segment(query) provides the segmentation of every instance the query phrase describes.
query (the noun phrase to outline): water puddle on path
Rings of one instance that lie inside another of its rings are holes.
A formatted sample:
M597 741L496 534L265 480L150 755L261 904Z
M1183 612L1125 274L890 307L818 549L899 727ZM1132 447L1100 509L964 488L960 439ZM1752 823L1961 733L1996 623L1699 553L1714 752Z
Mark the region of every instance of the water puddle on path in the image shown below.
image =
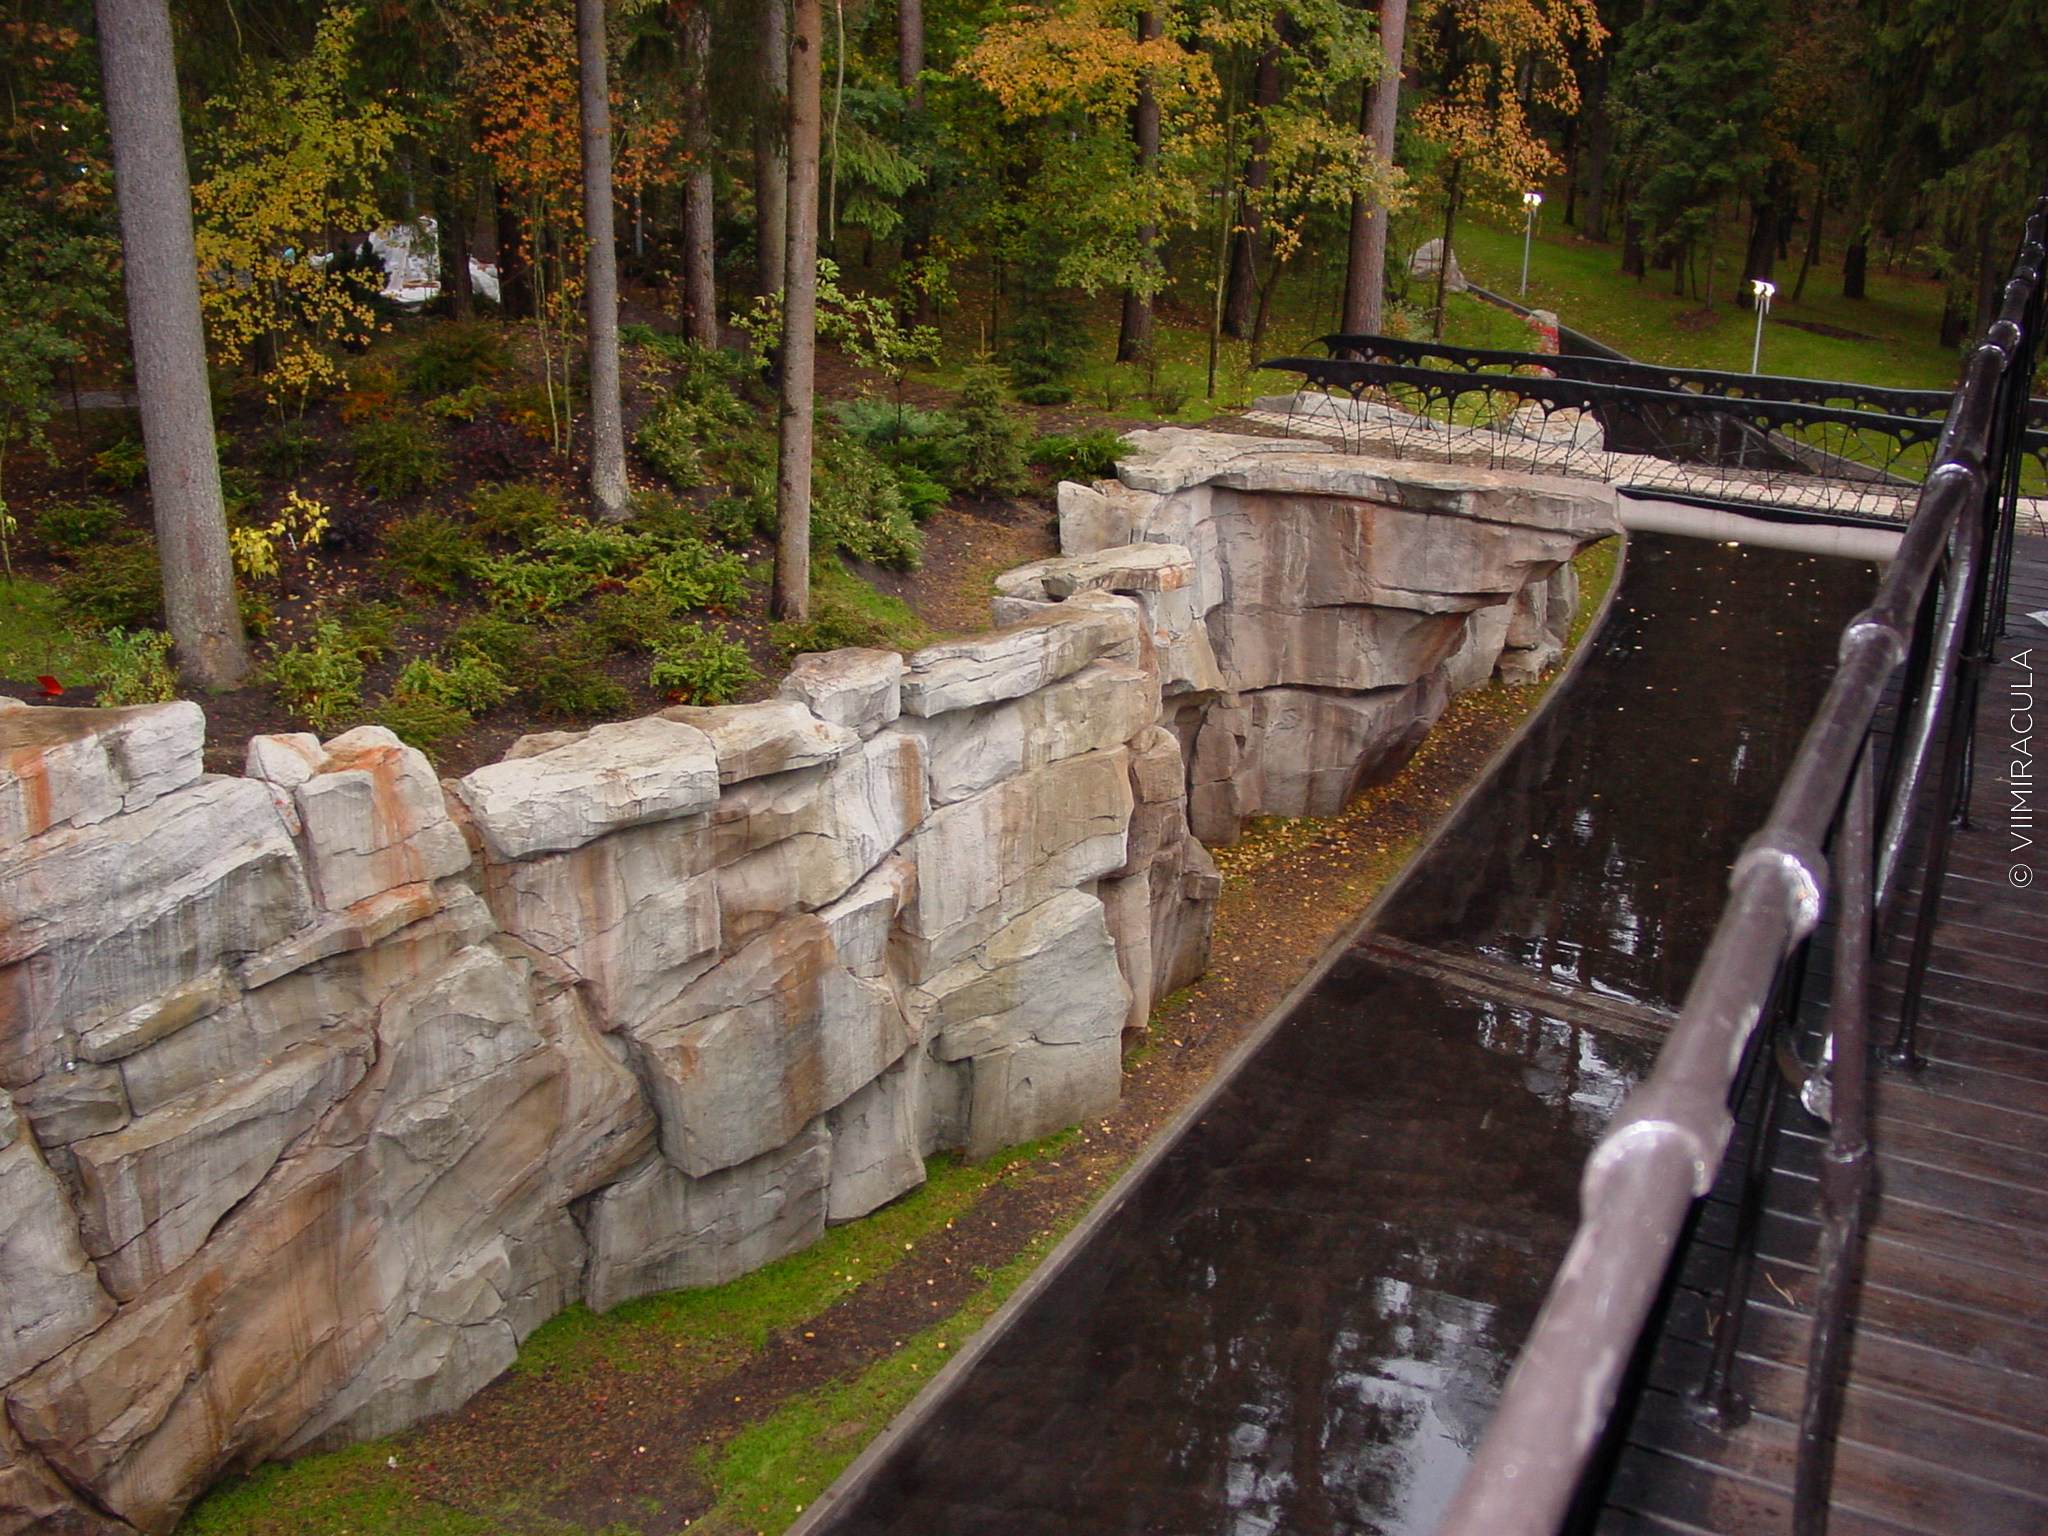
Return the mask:
M1664 1019L1702 953L1734 852L1759 823L1831 669L1836 635L1874 587L1872 568L1761 550L1643 537L1632 544L1623 587L1592 652L1515 752L1404 882L1374 930L1341 959L944 1399L904 1435L823 1526L833 1532L1062 1536L1090 1533L1426 1533L1450 1498L1571 1232L1583 1156L1653 1054Z

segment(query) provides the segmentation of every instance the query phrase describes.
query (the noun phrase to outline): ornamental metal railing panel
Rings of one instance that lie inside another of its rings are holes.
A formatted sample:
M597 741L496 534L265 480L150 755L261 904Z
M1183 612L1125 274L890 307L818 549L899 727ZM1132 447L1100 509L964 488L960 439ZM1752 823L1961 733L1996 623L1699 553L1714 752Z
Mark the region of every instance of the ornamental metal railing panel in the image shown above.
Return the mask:
M1292 434L1329 441L1348 451L1591 478L1665 493L1796 508L1827 514L1903 518L1924 485L1952 396L1937 392L1679 368L1593 357L1497 351L1362 335L1322 337L1330 356L1271 359L1260 367L1302 374L1304 388L1282 402L1261 402L1261 415ZM2048 477L2048 400L2024 400L2015 445Z

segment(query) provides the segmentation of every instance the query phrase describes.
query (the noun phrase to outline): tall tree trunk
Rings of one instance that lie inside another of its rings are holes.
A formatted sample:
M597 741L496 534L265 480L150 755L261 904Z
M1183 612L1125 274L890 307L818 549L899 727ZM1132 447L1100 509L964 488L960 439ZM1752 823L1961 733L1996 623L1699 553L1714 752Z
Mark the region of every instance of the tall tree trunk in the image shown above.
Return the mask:
M684 134L692 165L684 181L684 332L689 340L714 349L720 344L715 271L713 189L708 101L711 54L711 17L708 2L697 0L683 17L683 60L685 72Z
M760 0L760 98L754 122L753 149L757 220L757 292L765 296L780 293L784 284L788 168L784 141L789 61L786 0Z
M447 237L443 244L443 282L450 296L450 311L454 318L466 321L474 317L474 293L470 268L471 254L470 214L468 209L457 207L444 221Z
M1867 222L1859 225L1844 253L1842 275L1842 297L1863 300L1866 296L1870 227Z
M926 63L926 38L922 0L898 0L898 78L914 125L923 118L927 101L923 75ZM909 187L903 197L901 257L907 267L922 262L929 249L933 220L933 187L921 181ZM911 288L912 324L931 324L935 308L928 284L918 283Z
M1257 200L1270 178L1270 135L1264 121L1265 111L1277 103L1279 96L1279 48L1276 43L1265 50L1257 61L1252 105L1258 114L1241 187L1242 219L1233 239L1222 332L1234 338L1247 337L1254 322L1258 293L1258 269L1261 251L1261 218Z
M1631 211L1624 215L1623 228L1623 246L1621 270L1625 275L1631 275L1641 280L1647 273L1647 259L1642 222L1638 215Z
M1353 198L1346 286L1341 329L1347 333L1377 333L1384 324L1383 304L1389 217L1386 207ZM1364 104L1363 132L1372 139L1375 156L1391 166L1393 160L1404 49L1407 0L1380 0L1379 29L1385 72L1370 88Z
M165 0L96 0L101 67L114 158L128 316L166 611L182 679L187 685L211 690L234 688L246 680L250 664L234 591L209 393L187 166L184 151L170 21Z
M1778 251L1782 203L1786 195L1786 180L1790 169L1781 162L1773 162L1767 170L1764 182L1752 204L1752 227L1740 279L1736 287L1735 300L1738 307L1752 312L1757 305L1751 282L1771 280Z
M495 183L493 189L495 236L501 311L504 318L516 320L530 318L534 310L531 263L533 253L526 249L517 208L501 183Z
M777 492L778 530L772 608L778 618L800 621L808 618L815 353L822 33L821 0L791 0L787 135L789 162L784 318L781 363Z
M1446 187L1446 203L1442 235L1439 249L1432 336L1441 340L1444 331L1448 274L1452 264L1454 223L1458 205L1462 162L1453 160Z
M1153 304L1151 291L1126 290L1123 297L1116 361L1129 363L1145 355L1150 348L1153 328ZM1142 180L1154 176L1160 151L1160 116L1158 102L1148 77L1142 80L1132 112L1132 127L1138 173ZM1136 232L1141 258L1149 270L1156 263L1157 224L1149 221L1140 224ZM1150 42L1160 36L1159 12L1148 6L1138 13L1136 25L1139 42Z
M1606 106L1610 53L1605 50L1589 59L1580 76L1582 92L1582 150L1575 180L1580 192L1576 228L1589 239L1606 240L1609 214L1608 174L1613 143L1613 123Z
M580 139L586 237L586 283L588 363L592 436L591 487L596 515L605 520L621 520L628 512L628 487L625 470L620 383L618 293L614 223L604 0L576 0L581 130Z
M1824 158L1817 169L1815 190L1806 243L1791 297L1795 303L1801 299L1810 272L1818 257L1822 242L1825 217L1828 165Z

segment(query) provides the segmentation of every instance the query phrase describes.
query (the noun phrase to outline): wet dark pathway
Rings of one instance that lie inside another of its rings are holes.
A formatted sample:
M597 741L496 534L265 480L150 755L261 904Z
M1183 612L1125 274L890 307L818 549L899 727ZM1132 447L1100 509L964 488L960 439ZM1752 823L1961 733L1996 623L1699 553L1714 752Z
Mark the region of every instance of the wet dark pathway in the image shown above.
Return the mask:
M1728 861L1758 823L1825 684L1837 635L1874 584L1870 568L1762 550L1644 538L1631 545L1624 586L1585 663L1359 939L934 1408L818 1514L829 1532L1062 1536L1091 1533L1427 1532L1448 1500L1573 1227L1579 1167L1606 1120L1647 1064L1719 911Z

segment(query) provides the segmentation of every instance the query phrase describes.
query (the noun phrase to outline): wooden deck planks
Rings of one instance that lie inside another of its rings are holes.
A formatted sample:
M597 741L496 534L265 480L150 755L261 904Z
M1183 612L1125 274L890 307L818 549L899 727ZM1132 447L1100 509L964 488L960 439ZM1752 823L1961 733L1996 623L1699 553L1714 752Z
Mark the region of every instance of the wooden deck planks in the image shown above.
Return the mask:
M2036 849L2014 851L2003 771L2011 752L2000 663L1985 678L1969 826L1956 833L1951 869L1941 888L1921 1019L1922 1071L1883 1074L1874 1115L1879 1193L1872 1211L1829 1526L1835 1536L2044 1536L2048 1531L2048 890L2014 883L2011 868L2035 856L2048 885L2048 813ZM1817 1176L1826 1130L1787 1106L1764 1196L1751 1307L1743 1323L1735 1382L1756 1410L1736 1431L1711 1430L1686 1411L1684 1394L1702 1378L1715 1328L1736 1210L1725 1190L1703 1205L1593 1530L1600 1536L1756 1536L1789 1530L1797 1420L1803 1395L1819 1234ZM2025 615L2048 606L2048 539L2021 540L2003 656L2039 640L2035 663L2048 688L2048 633ZM1911 928L1902 924L1873 973L1873 1009L1896 1020Z

